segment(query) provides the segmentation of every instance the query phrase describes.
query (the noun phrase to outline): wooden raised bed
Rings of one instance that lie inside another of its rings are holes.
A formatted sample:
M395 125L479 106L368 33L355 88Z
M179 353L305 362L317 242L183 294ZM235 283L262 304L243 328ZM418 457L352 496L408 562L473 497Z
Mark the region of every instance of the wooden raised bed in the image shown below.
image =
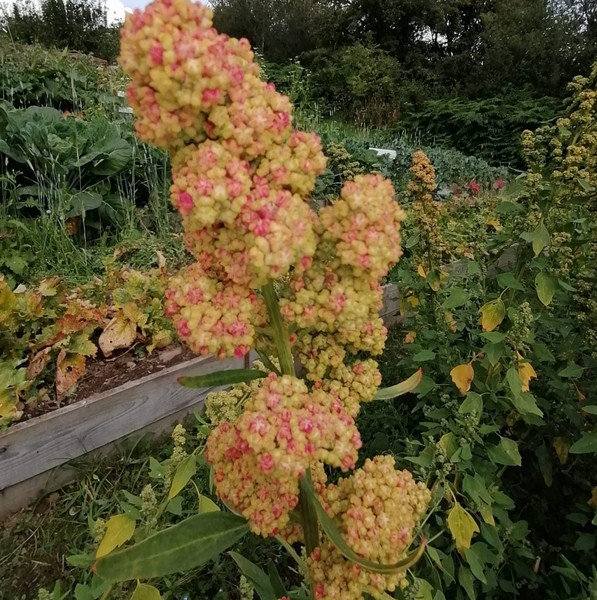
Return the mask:
M13 426L0 434L0 520L34 500L41 492L54 490L75 478L76 470L67 466L68 462L93 453L106 452L117 442L132 434L149 433L158 434L165 431L188 414L201 409L210 389L201 390L184 388L176 382L182 376L205 374L222 369L243 368L245 359L218 360L212 357L195 358L77 402L73 404ZM397 289L393 284L384 287L384 307L380 314L388 326L397 323L399 305ZM249 360L254 360L257 356L252 354Z

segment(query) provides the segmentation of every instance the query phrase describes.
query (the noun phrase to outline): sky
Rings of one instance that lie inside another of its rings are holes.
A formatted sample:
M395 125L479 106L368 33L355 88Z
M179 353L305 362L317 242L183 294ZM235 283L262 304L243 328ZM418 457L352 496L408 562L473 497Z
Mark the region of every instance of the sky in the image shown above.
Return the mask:
M144 8L151 0L123 0L105 0L108 16L108 20L110 24L115 22L124 20L125 11L130 12L136 8ZM3 11L5 10L10 11L14 0L0 0L0 10Z

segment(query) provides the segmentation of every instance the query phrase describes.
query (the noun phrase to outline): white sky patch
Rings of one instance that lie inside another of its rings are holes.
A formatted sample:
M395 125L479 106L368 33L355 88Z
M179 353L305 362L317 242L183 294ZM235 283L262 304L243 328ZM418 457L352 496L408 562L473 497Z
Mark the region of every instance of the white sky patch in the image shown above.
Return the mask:
M127 12L131 13L133 8L145 6L149 1L139 0L131 0L126 3L132 7L127 6L120 0L103 0L106 6L108 23L109 25L124 21L125 13ZM10 13L15 0L0 0L0 13Z

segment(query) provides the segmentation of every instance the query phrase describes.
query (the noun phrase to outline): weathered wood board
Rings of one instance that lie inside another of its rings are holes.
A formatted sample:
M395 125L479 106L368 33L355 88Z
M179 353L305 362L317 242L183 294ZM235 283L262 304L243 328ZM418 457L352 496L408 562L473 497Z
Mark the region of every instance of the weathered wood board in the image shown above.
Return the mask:
M69 462L98 451L104 451L117 441L134 434L163 432L186 415L201 409L207 394L214 389L197 390L181 387L177 382L178 377L203 374L223 369L242 368L245 363L244 358L221 361L210 357L193 359L131 382L23 423L15 425L0 435L0 520L33 500L42 491L56 488L74 478L74 471L63 466ZM394 285L384 286L384 308L379 312L388 327L400 320L398 291ZM250 361L258 357L252 353Z

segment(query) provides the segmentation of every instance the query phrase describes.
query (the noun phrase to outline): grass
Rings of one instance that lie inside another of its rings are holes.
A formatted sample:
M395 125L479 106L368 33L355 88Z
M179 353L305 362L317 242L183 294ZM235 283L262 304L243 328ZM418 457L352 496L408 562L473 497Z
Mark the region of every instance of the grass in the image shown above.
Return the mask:
M107 458L98 458L73 464L80 476L77 481L47 496L31 507L18 513L0 527L0 600L34 600L40 588L52 591L58 581L67 598L71 598L78 584L91 583L91 574L88 569L75 568L68 563L67 557L87 553L95 548L90 531L90 523L99 517L106 518L123 510L124 490L138 495L148 483L159 486L151 476L150 455L160 461L169 457L172 451L172 441L168 437L155 440L143 438L127 445L122 445ZM239 571L231 558L224 554L215 561L193 571L155 582L161 589L164 600L196 600L207 598L221 600L238 600ZM293 564L279 544L273 540L265 540L249 534L234 549L258 564L264 565L273 560L283 577L298 582ZM176 522L197 512L197 497L193 487L189 486L183 493L183 516L168 515L171 521ZM202 467L194 480L202 494L208 494L208 468ZM116 587L109 600L129 599L133 586L124 585ZM188 441L194 437L194 430L189 426Z

